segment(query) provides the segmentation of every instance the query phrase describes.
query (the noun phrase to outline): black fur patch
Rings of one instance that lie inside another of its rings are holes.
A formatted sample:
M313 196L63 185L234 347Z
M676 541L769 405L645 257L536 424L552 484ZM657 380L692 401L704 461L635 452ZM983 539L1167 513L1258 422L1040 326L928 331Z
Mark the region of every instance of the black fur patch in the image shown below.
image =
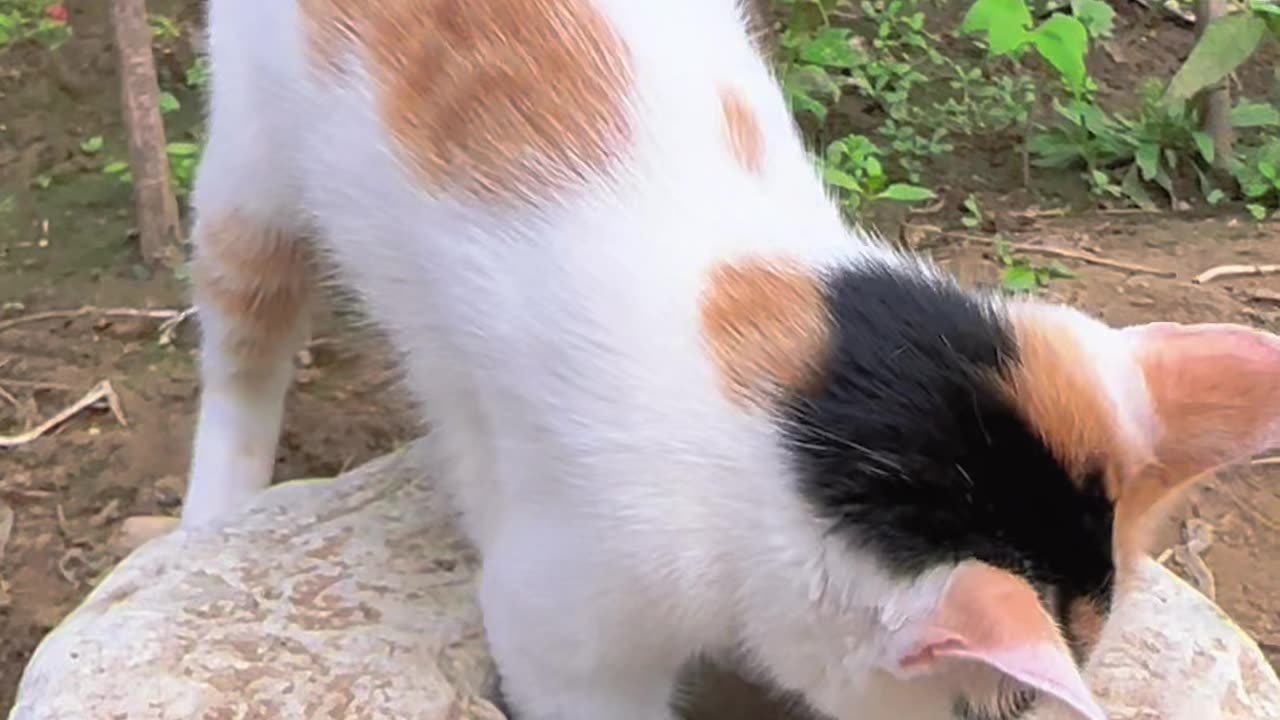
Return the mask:
M1038 588L1051 587L1063 608L1075 596L1099 597L1109 607L1113 569L1111 550L1113 507L1104 494L1100 469L1076 484L1007 399L994 389L992 376L1006 374L1017 361L1017 347L1007 320L959 288L884 267L833 272L825 285L835 326L826 382L814 395L790 398L781 424L800 473L802 492L837 533L877 554L894 572L911 576L939 564L976 559L1023 576Z

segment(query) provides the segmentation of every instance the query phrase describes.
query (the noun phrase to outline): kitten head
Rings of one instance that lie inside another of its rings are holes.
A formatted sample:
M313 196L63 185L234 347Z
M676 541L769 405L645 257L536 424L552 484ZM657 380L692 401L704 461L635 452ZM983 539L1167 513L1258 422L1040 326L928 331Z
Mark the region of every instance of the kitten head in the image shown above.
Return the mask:
M762 338L781 337L775 359L750 366L791 370L737 374L773 379L752 397L769 397L795 462L802 492L820 518L856 552L871 556L906 587L933 594L927 610L889 629L881 667L898 677L947 687L956 718L1019 718L1049 695L1089 720L1104 720L1079 671L1096 643L1118 589L1145 548L1144 539L1162 507L1181 490L1213 470L1280 444L1280 337L1240 326L1159 324L1114 328L1067 307L1028 302L1010 303L969 293L935 277L888 266L842 270L812 280L807 320L755 324L757 357ZM811 326L821 326L821 343L798 343L785 332L813 337Z

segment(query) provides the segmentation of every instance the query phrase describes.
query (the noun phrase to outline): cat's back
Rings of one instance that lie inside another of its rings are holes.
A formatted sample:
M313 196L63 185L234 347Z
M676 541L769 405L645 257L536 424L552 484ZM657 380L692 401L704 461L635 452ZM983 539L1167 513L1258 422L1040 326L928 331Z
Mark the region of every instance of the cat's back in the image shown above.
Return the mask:
M318 241L378 320L421 369L409 369L430 405L433 387L481 384L495 407L533 417L553 413L600 419L622 406L662 408L663 414L632 423L661 425L673 413L701 419L724 410L707 328L730 328L761 302L785 307L787 293L810 293L816 268L848 256L876 252L848 232L806 153L777 84L749 33L749 22L735 0L301 0L258 7L234 0L211 0L214 118L239 122L246 137L280 160L280 192L295 194L317 226ZM757 272L761 263L784 265L800 273Z

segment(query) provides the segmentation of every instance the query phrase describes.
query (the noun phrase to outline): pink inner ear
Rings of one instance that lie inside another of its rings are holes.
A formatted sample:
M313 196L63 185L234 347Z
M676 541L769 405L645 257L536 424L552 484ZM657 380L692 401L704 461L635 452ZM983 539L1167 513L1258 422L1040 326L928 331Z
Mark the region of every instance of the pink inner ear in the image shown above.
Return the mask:
M972 651L952 645L940 648L935 653L937 657L972 661L984 664L1000 671L1031 687L1064 703L1085 720L1107 720L1106 714L1097 703L1073 662L1062 649L1047 645L1032 645L1010 648L987 648Z
M1156 451L1159 462L1179 475L1175 480L1188 479L1280 445L1280 337L1241 325L1155 323L1125 328L1122 333L1134 340L1135 358L1143 372L1155 415Z
M955 660L981 663L1061 701L1086 720L1106 720L1106 716L1093 698L1063 642L1057 627L1044 610L1036 593L1027 582L1012 574L979 562L966 562L954 572L932 616L914 631L914 637L897 661L898 669L908 675L924 670L939 670L938 660Z

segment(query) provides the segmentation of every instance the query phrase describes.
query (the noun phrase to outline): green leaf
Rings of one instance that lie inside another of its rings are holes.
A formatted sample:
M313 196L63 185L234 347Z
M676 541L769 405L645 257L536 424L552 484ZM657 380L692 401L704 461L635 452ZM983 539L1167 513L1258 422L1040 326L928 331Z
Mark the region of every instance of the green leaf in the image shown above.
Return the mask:
M112 175L119 174L128 170L128 162L118 160L109 163L102 168L103 173Z
M1091 36L1098 38L1106 38L1111 36L1114 29L1115 12L1108 3L1102 0L1071 0L1072 15L1079 19L1086 28Z
M166 152L172 156L182 157L193 156L199 153L199 148L198 144L182 142L171 142L166 147Z
M80 149L87 154L95 154L103 148L104 141L102 136L93 136L80 142Z
M1121 181L1121 188L1125 195L1136 206L1145 210L1152 211L1156 209L1155 203L1144 186L1139 174L1139 170L1136 164L1131 166Z
M1001 285L1008 291L1015 292L1027 292L1035 289L1039 283L1035 271L1028 266L1020 264L1007 266L1002 275Z
M1087 32L1082 24L1076 18L1063 14L1055 14L1039 26L1032 36L1032 41L1041 56L1058 70L1070 88L1079 89L1083 87L1086 75L1085 56L1088 46Z
M1256 220L1260 221L1265 219L1267 210L1264 205L1251 203L1246 205L1246 208L1254 218Z
M985 34L990 54L995 57L1011 53L1026 43L1031 38L1027 30L1032 24L1031 14L1024 0L977 0L967 13L961 25L960 31L965 34L977 32Z
M1215 188L1209 192L1205 199L1210 206L1217 206L1225 197L1225 193L1223 190Z
M839 188L856 192L861 190L861 186L853 176L843 170L828 165L823 168L823 173L825 181L830 184Z
M886 199L904 202L918 202L935 198L936 194L929 189L904 183L895 183L890 185L875 197L882 199Z
M1156 143L1144 142L1137 149L1135 155L1135 159L1138 169L1140 170L1142 179L1149 181L1154 178L1159 166L1159 147Z
M1004 22L1016 22L1019 27L1026 28L1032 24L1031 14L1024 0L978 0L970 7L961 24L960 31L965 34L976 32L989 31L995 23Z
M799 59L804 62L827 67L852 68L862 64L863 58L850 42L850 30L846 28L826 27L813 36L814 37L800 46Z
M1230 120L1233 127L1239 128L1272 127L1280 126L1280 109L1267 103L1254 102L1247 99L1243 99L1230 111Z
M1212 86L1224 78L1250 57L1258 45L1266 26L1262 19L1251 14L1235 13L1217 18L1207 26L1185 62L1172 79L1164 95L1165 101L1188 100L1205 88Z
M181 105L177 98L170 92L164 91L159 94L158 99L158 104L161 114L168 114L180 109Z
M1216 154L1214 141L1208 134L1200 131L1192 131L1192 137L1199 153L1206 163L1213 164Z
M827 109L825 105L807 96L800 93L788 93L787 96L793 112L805 111L811 113L821 122L825 122L827 113Z
M1077 273L1058 261L1054 261L1045 269L1048 276L1052 278L1071 279L1078 277Z
M1276 166L1265 160L1260 159L1257 166L1260 173L1269 180L1276 182L1278 178L1278 171Z
M1243 183L1242 190L1245 197L1251 199L1260 198L1268 194L1271 188L1268 184L1260 180L1254 180Z

